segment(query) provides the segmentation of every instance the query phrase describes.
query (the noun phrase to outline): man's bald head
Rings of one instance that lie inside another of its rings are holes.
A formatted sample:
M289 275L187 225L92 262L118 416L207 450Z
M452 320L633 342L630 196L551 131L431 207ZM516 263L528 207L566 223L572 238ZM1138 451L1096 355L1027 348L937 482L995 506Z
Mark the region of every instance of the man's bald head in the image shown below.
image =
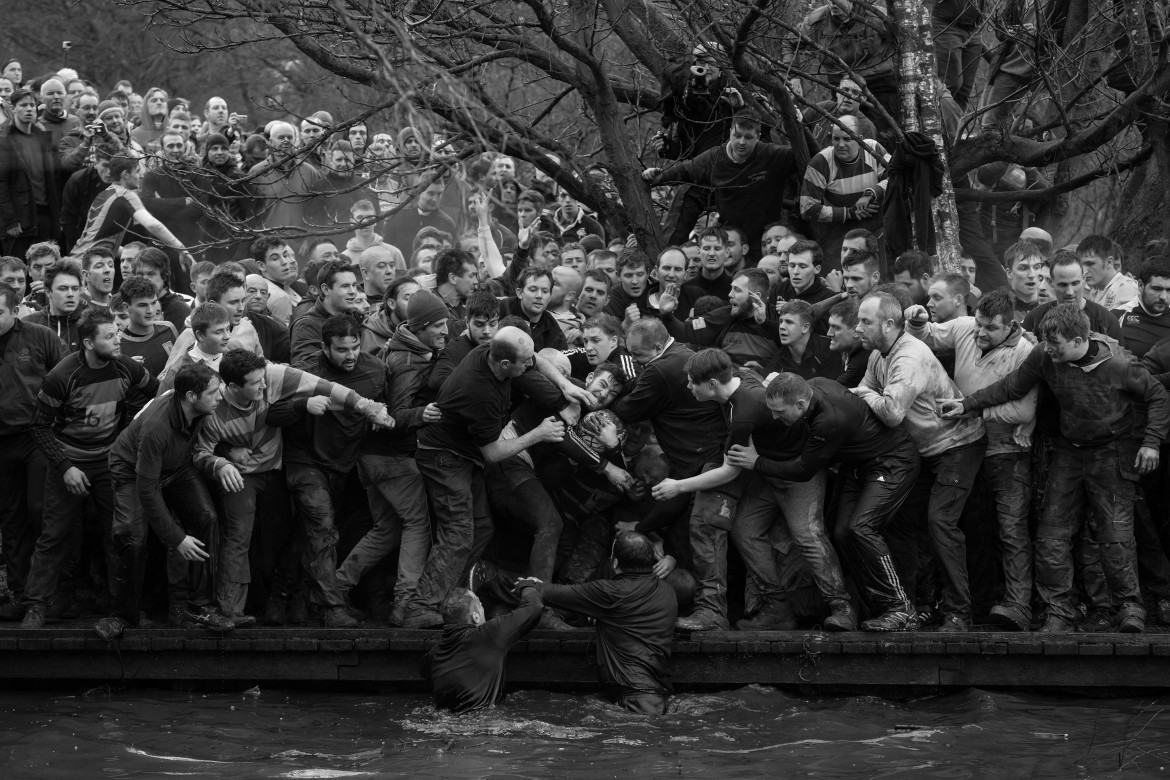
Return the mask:
M396 257L387 245L373 245L364 250L359 257L359 263L362 268L367 271L375 264L384 261L388 261L392 263L396 263Z
M63 81L58 78L49 78L41 86L40 93L43 98L58 92L64 94L66 91Z
M67 94L64 82L58 78L49 78L41 85L40 98L45 107L46 113L53 117L63 117L66 113L65 102Z
M532 360L534 353L534 343L531 337L516 327L508 326L500 329L491 340L489 354L492 361L498 364L505 364L505 374L518 377ZM517 369L514 373L507 368Z

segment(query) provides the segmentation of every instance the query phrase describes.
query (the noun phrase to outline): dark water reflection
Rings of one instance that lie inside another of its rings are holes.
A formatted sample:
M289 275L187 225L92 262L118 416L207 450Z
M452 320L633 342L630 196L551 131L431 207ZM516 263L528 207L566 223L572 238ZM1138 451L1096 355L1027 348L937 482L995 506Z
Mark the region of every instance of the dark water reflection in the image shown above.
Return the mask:
M453 717L434 712L424 695L325 694L267 689L256 694L191 694L145 691L99 691L85 695L0 693L0 779L130 777L289 778L376 777L441 778L587 778L632 777L772 778L1002 777L1007 778L1170 777L1170 697L1100 700L971 690L899 703L867 696L803 697L755 685L726 693L680 695L668 716L652 720L617 711L595 697L536 691L515 693L503 707L476 715Z

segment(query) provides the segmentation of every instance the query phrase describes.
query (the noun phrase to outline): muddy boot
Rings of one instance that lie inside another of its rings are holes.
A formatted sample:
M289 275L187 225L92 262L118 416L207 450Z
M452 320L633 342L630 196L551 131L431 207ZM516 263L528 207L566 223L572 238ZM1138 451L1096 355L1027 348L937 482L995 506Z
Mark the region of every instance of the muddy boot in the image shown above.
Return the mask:
M736 628L743 631L763 631L772 630L777 631L792 630L796 629L796 618L791 606L786 599L771 598L754 618L737 620Z

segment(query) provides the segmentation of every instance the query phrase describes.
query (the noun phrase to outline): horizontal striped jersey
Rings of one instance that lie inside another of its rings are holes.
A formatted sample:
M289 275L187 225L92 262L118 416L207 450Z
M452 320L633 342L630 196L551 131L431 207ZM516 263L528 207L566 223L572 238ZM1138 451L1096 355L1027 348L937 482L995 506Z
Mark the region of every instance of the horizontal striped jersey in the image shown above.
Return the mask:
M135 212L146 210L136 191L112 184L97 195L90 207L85 228L72 250L72 256L80 257L97 243L104 241L115 246L121 245L123 236L132 224Z
M97 369L89 366L82 351L67 356L46 375L37 399L37 410L32 429L34 438L52 465L62 471L73 465L73 461L92 462L102 460L122 429L136 411L155 394L157 382L143 366L126 356L118 356ZM127 400L130 395L140 399L142 404L128 405Z
M877 194L876 202L880 203L884 195L886 168L890 156L877 141L867 140L854 161L846 163L837 159L832 146L824 149L811 159L806 169L799 200L801 216L805 219L826 222L843 222L849 217L848 212L863 195L866 189L873 189Z
M290 399L304 399L324 395L330 396L330 409L355 409L362 396L343 385L322 379L312 374L280 364L267 363L265 370L266 389L263 398L244 407L237 406L225 397L213 413L205 418L197 438L193 459L195 466L212 478L231 461L216 454L216 448L222 444L230 448L246 448L249 455L245 462L235 464L241 474L252 474L282 468L282 430L265 422L271 404Z

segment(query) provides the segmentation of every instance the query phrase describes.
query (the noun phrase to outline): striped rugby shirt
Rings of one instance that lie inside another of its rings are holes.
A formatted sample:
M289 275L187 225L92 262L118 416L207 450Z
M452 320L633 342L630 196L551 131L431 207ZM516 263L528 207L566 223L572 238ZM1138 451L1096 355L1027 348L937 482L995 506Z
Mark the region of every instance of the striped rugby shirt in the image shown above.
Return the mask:
M867 140L854 161L846 163L837 159L832 146L824 149L811 159L806 169L799 200L800 213L803 219L824 222L843 222L850 218L849 211L864 194L866 189L872 189L877 193L876 202L880 203L884 196L886 168L889 156L881 145L875 141Z
M243 447L249 450L251 461L245 464L234 464L241 474L252 474L282 468L282 437L280 428L265 424L270 406L280 401L326 395L331 399L330 407L354 410L363 399L357 392L340 384L325 380L307 372L284 365L268 363L265 368L266 391L263 398L244 407L237 406L225 396L214 412L205 418L196 441L193 462L205 474L215 478L221 469L232 462L215 454L216 447L222 443L232 448Z
M156 393L157 382L144 367L128 357L120 355L98 368L89 367L84 352L75 352L68 355L46 375L37 398L37 408L32 429L33 437L51 465L62 473L75 465L74 461L93 463L102 461L123 427L128 423L136 410L128 406L127 398L132 391L139 395L144 404Z

